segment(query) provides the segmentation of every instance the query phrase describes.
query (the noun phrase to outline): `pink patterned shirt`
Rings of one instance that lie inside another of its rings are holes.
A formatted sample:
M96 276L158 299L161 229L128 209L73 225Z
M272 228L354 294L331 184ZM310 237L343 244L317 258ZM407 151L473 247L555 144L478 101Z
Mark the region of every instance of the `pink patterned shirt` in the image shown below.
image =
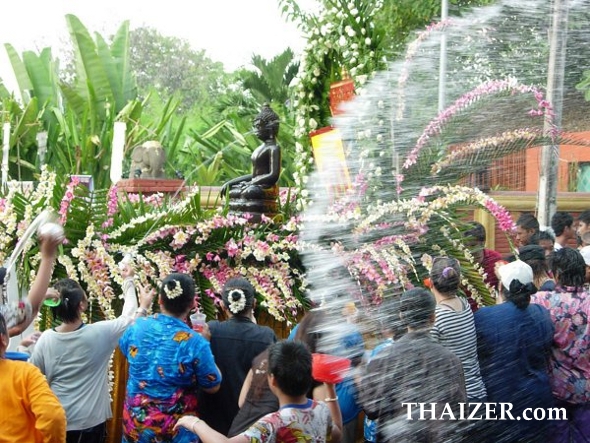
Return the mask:
M573 288L558 287L554 292L538 292L531 296L531 302L544 306L548 309L555 326L550 372L553 395L558 399L574 404L590 403L590 325L588 321L590 314L590 293L581 290L577 291Z
M272 443L295 443L299 442L314 443L323 443L331 441L332 421L330 413L326 403L318 402L309 399L306 405L285 405L276 412L268 414L260 419L241 435L246 436L251 443L259 442Z

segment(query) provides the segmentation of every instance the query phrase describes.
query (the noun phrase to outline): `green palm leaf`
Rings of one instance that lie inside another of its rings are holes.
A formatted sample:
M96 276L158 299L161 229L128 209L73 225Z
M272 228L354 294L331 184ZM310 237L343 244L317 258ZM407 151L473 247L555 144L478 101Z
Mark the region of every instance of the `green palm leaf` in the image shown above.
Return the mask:
M28 72L24 63L12 45L6 43L5 48L7 52L8 57L11 63L12 67L16 80L19 87L19 91L22 98L25 102L29 100L29 91L33 91L33 85L29 77Z

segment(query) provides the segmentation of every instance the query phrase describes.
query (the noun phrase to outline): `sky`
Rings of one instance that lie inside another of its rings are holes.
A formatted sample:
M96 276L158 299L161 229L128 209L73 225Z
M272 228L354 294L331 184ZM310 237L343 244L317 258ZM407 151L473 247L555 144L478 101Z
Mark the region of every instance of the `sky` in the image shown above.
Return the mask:
M5 42L12 44L20 54L24 50L38 50L47 46L55 47L69 40L65 18L66 14L75 14L89 30L107 36L115 32L124 20L129 20L131 29L144 26L157 28L161 34L186 39L195 50L203 49L212 60L222 62L228 71L247 65L253 53L270 59L290 46L297 54L302 51L305 41L293 23L288 23L281 15L278 0L167 0L163 1L145 0L18 0L3 3L0 26L0 76L9 88L14 81L4 46ZM313 8L315 0L298 0L298 4L305 9Z

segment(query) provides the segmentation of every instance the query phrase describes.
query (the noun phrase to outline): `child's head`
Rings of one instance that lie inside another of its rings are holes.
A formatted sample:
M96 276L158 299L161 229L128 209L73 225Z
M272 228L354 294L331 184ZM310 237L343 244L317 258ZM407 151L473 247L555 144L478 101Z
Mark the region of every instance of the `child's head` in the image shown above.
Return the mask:
M275 381L275 385L287 396L295 397L306 395L312 385L312 357L311 353L306 345L299 341L289 341L283 340L274 344L269 347L269 377L273 377Z

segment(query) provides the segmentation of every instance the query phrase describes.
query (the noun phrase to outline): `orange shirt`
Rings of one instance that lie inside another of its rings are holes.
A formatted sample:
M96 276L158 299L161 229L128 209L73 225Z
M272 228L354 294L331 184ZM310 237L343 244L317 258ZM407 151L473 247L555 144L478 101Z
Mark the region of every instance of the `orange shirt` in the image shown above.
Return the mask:
M1 394L0 409L0 443L16 442L23 443L64 443L66 436L66 418L64 410L56 396L52 392L45 378L38 368L27 362L0 359L0 390Z

